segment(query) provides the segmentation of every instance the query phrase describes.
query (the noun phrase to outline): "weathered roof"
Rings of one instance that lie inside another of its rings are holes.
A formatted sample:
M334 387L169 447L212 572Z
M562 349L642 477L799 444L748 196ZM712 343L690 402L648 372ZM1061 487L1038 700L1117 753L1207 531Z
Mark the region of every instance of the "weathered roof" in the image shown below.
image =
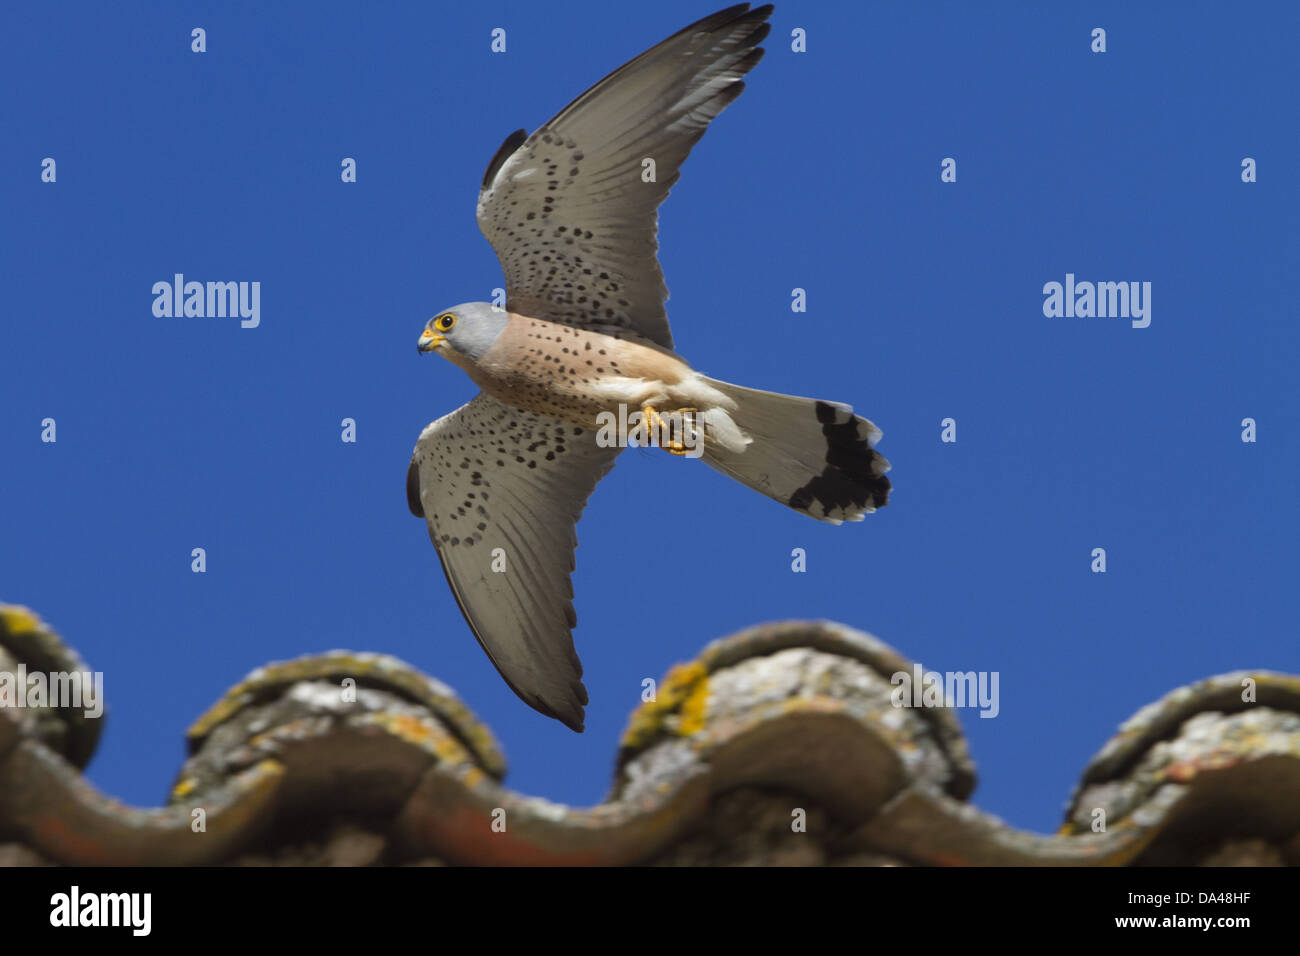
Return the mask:
M694 661L671 669L652 700L634 711L620 748L612 791L596 808L575 808L514 792L504 785L505 761L492 734L448 687L389 656L341 651L260 667L227 693L188 732L189 753L164 808L132 808L103 795L79 774L95 749L100 723L71 708L0 708L0 864L427 863L512 864L933 864L1122 865L1146 863L1300 864L1300 678L1262 671L1229 673L1172 691L1134 716L1085 769L1060 833L1045 835L1019 830L967 803L976 779L964 737L951 709L895 707L891 675L911 672L912 663L873 636L827 621L761 625L713 642ZM85 670L84 664L35 613L0 604L0 670Z

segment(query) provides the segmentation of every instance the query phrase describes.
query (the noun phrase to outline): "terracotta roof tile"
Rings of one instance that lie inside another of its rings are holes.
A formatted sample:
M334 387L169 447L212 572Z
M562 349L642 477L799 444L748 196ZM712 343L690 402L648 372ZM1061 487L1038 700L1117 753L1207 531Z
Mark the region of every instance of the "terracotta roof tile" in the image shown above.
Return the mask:
M449 688L389 656L341 651L259 667L201 716L188 732L189 753L164 808L131 808L105 796L81 777L103 724L71 708L0 709L0 866L38 863L314 865L420 864L1119 865L1139 863L1300 864L1300 678L1260 671L1225 674L1171 692L1130 719L1085 769L1059 834L1021 831L965 802L975 786L975 770L953 709L894 707L892 675L910 672L913 663L873 636L828 621L795 621L754 627L708 645L695 661L675 666L628 722L609 797L595 808L572 808L505 788L506 763L492 734ZM0 605L0 670L84 671L80 658L29 610Z

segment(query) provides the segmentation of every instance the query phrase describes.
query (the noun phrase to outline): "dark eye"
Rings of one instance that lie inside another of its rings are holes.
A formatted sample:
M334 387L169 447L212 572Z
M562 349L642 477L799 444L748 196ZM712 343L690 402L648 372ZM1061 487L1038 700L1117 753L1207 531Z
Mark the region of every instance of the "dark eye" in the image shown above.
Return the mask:
M448 313L440 316L435 320L435 326L439 331L444 332L449 331L454 325L457 319L453 314Z

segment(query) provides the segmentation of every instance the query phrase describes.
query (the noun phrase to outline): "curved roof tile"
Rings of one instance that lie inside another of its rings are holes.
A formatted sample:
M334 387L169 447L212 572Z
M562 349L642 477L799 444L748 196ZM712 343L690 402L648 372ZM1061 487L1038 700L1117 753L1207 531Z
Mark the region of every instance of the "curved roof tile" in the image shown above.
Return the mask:
M1300 678L1263 671L1229 673L1174 690L1130 719L1087 767L1057 835L1021 831L965 802L975 786L975 771L953 709L894 707L895 677L914 665L876 637L829 621L791 621L758 626L713 642L694 661L674 667L631 718L621 743L612 791L598 807L575 808L514 792L502 784L507 766L494 737L449 688L390 656L339 651L258 667L195 722L188 734L189 753L164 808L132 808L106 797L81 777L102 725L72 708L0 709L0 865L43 860L65 864L392 863L548 864L1122 865L1136 863L1300 863ZM0 604L0 670L85 671L79 657L28 609Z

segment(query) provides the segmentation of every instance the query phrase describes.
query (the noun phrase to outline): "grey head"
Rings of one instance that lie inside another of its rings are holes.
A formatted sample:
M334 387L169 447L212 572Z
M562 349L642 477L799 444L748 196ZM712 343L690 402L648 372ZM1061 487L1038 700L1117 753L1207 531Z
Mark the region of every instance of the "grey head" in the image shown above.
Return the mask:
M440 312L428 321L418 341L419 353L440 351L453 362L459 359L477 363L495 342L507 324L508 316L506 309L482 302L472 302L458 305Z

